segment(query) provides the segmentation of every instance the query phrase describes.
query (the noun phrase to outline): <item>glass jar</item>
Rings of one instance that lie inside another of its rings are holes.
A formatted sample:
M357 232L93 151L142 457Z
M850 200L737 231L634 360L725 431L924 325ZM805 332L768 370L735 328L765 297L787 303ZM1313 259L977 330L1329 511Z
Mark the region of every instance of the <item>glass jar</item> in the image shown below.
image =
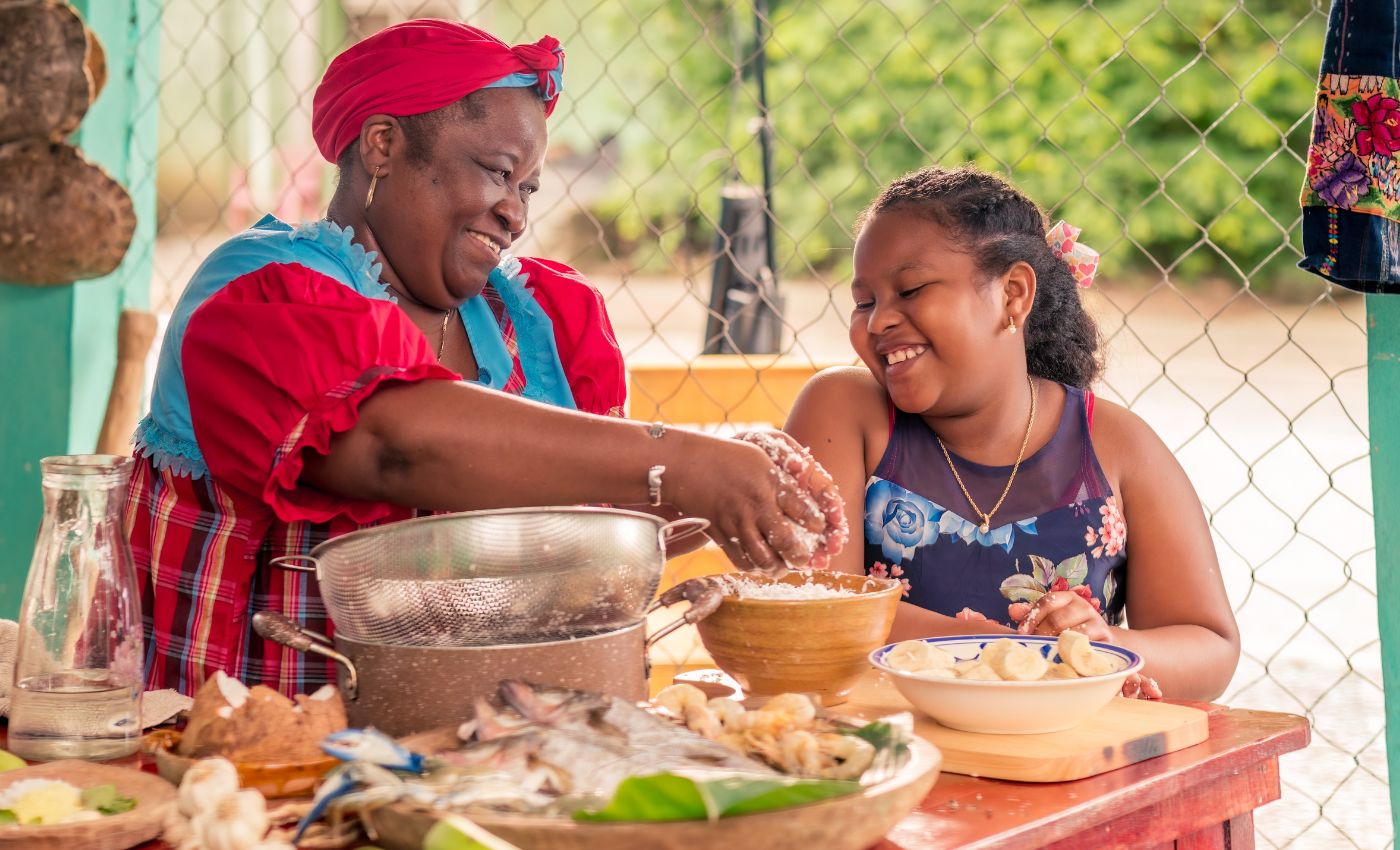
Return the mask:
M122 517L133 459L109 454L47 457L41 461L45 513L29 571L21 608L8 733L10 751L31 761L70 758L101 760L128 756L138 748L141 735L140 711L143 680L143 643L139 596L131 552Z

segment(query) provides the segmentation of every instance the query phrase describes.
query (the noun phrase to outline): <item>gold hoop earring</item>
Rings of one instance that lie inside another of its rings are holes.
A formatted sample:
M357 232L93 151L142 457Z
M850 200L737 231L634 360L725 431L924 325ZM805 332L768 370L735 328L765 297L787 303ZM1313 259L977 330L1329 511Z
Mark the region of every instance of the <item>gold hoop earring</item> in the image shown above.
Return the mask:
M375 195L379 174L380 166L376 166L371 179L364 207L366 211L370 208Z
M1007 331L1012 334L1017 333L1017 327L1013 316L1008 316L1008 322Z

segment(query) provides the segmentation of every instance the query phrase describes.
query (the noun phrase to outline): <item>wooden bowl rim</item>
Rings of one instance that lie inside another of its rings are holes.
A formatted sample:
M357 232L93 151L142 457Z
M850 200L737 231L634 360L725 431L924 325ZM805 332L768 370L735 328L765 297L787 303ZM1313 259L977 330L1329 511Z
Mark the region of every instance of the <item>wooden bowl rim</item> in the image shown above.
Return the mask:
M791 583L782 580L790 577L806 575L809 579L846 578L875 584L879 589L871 591L859 591L849 596L839 596L809 599L766 599L742 598L726 592L723 596L721 606L766 608L770 607L809 606L817 604L830 605L844 605L882 599L902 592L902 584L896 580L879 578L871 576L858 576L854 574L827 570L793 571L783 576L775 577L760 575L741 575L747 579L755 579L765 583Z
M23 840L75 838L78 833L90 833L92 828L110 828L149 818L151 812L158 812L160 823L165 817L164 809L174 805L177 799L177 789L158 776L135 768L68 759L33 764L26 767L0 773L0 791L24 779L45 779L69 782L82 790L104 784L118 785L120 791L132 792L138 801L136 807L127 812L104 816L100 819L73 823L34 825L11 824L0 827L0 846ZM101 780L92 784L75 782L65 774L78 767L98 775Z
M181 755L173 750L181 738L181 732L167 729L154 731L146 736L146 750L158 760L168 760L187 769L195 763L211 756L194 757ZM296 761L256 761L236 760L224 757L234 765L236 769L265 772L284 770L303 770L323 766L328 770L338 764L340 760L332 756L324 754L318 758Z
M720 819L726 823L748 819L787 815L843 802L848 805L858 799L870 799L894 792L919 781L929 774L941 772L943 757L937 747L916 734L909 737L909 759L890 777L846 795L773 810L736 815ZM469 817L483 828L489 830L498 827L533 829L553 833L564 831L634 831L640 828L676 828L684 824L687 828L700 828L709 824L703 820L590 822L580 822L564 816L534 816L518 814L494 814L487 812L472 812ZM414 804L392 803L389 808L412 808ZM426 814L434 810L420 809Z

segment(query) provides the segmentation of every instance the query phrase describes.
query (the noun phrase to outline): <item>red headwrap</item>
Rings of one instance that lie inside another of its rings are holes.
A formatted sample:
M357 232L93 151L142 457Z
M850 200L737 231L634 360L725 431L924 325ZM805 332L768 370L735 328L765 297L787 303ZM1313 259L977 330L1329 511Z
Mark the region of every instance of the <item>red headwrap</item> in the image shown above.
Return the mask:
M548 116L557 101L564 53L558 40L548 35L535 43L512 47L480 29L461 23L437 19L418 19L391 26L348 48L331 62L313 98L312 134L324 159L335 164L340 153L358 136L365 118L378 113L404 117L433 111L514 74L533 74Z

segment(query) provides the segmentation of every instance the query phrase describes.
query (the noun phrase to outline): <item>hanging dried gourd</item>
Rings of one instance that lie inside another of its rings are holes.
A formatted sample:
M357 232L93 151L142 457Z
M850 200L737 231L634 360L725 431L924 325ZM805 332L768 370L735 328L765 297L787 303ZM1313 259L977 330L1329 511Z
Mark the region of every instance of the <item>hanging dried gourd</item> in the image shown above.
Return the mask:
M105 60L100 47L76 12L68 5L54 2L0 3L0 142L33 137L59 140L77 128L105 81Z
M119 265L130 243L136 222L134 208L128 192L101 168L85 159L73 145L41 139L27 139L0 144L0 251L0 281L33 285L61 284L108 274Z
M105 58L99 43L72 8L59 2L0 2L0 281L36 285L60 284L107 275L120 264L134 233L136 219L132 201L123 187L63 139L77 127L106 80Z

